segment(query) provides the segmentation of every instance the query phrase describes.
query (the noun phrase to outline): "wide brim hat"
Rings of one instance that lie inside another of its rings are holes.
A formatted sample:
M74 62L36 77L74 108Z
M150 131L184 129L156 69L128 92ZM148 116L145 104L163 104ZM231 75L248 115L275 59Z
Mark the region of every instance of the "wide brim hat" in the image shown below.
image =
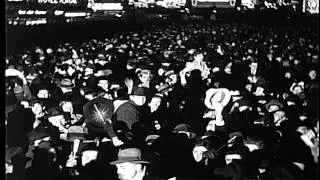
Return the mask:
M7 148L6 151L5 161L8 163L12 163L12 158L17 155L21 153L23 153L23 149L20 147L9 147L11 148Z
M204 103L208 109L214 109L213 103L211 101L214 97L219 96L220 96L219 99L221 99L217 102L221 103L224 106L226 106L229 102L231 98L231 95L229 90L225 88L211 88L206 91L206 95Z
M61 80L60 83L60 87L71 88L74 86L74 85L71 79L65 78Z
M274 99L270 100L265 106L267 110L268 108L269 110L270 106L275 105L279 106L281 110L283 107L284 107L282 103L278 102L280 101L276 99Z
M138 88L134 88L132 94L130 95L143 96L148 96L149 94L149 89L144 87L136 87Z
M196 133L192 132L191 131L191 126L187 124L178 124L178 126L177 124L172 132L175 133L182 132L186 132L190 133L191 137L191 139L196 137Z
M65 140L73 142L76 139L82 139L82 140L86 139L86 134L88 134L88 129L86 127L80 126L70 126L68 129L67 135L67 139Z
M126 163L127 162L141 164L139 163L146 164L150 163L150 162L142 160L141 154L141 150L137 148L126 148L128 149L119 150L118 157L116 161L110 162L110 165L114 165L122 163Z

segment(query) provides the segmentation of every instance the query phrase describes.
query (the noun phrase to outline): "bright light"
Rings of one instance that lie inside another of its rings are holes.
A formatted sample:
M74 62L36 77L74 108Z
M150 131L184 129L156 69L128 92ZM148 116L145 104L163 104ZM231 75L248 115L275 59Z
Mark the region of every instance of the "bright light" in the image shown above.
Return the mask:
M102 10L121 10L123 9L123 5L122 7L121 3L93 3L91 9L92 7L93 11Z
M33 15L34 13L34 11L33 10L29 10L25 13L28 15Z
M37 15L43 15L47 13L46 11L42 11L36 10L35 13Z
M86 16L86 13L84 12L67 12L66 14L65 12L65 17L81 17Z
M54 15L59 16L59 15L63 15L64 11L56 10L54 11Z
M24 10L18 10L18 14L21 15L25 15L26 13L26 11Z
M32 20L26 20L26 25L33 25L46 24L47 22L48 21L44 18L38 18L40 19Z

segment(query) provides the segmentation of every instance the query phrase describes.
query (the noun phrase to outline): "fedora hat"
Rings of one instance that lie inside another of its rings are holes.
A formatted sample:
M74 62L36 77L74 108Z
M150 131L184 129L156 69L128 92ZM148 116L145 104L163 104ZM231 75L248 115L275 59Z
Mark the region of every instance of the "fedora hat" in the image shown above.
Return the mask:
M116 161L110 162L111 165L116 165L116 164L128 162L133 163L142 163L147 164L150 162L146 161L143 161L142 159L141 150L137 148L126 148L128 149L119 150L118 157Z
M73 83L71 79L65 78L60 81L60 86L63 87L69 88L73 87L74 84Z
M190 133L191 137L191 139L195 138L196 136L197 135L193 132L191 132L191 126L188 124L178 124L178 126L177 124L172 132L175 133L182 132L186 132Z
M211 88L206 91L206 95L204 103L208 109L214 109L214 106L212 100L214 99L218 102L222 104L224 106L226 106L229 102L231 98L231 95L229 90L225 88Z
M268 108L269 110L270 106L274 105L279 106L280 109L284 109L282 108L284 107L282 103L278 102L280 101L276 99L271 99L265 106L267 110Z

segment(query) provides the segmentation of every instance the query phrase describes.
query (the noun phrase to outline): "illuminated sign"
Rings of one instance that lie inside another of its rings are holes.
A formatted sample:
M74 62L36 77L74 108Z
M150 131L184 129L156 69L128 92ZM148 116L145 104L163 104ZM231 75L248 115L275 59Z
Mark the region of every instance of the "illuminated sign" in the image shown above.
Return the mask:
M304 0L303 3L303 12L308 12L312 14L318 14L319 12L319 0Z
M235 6L236 2L236 0L192 0L191 3L192 1L192 6L199 7L212 7L214 4L216 7L225 8L233 8Z
M40 4L73 4L73 5L77 4L77 0L38 0L37 2Z
M87 15L87 13L85 12L67 12L63 15L66 17L82 17Z
M123 10L123 5L122 7L121 3L97 3L91 2L90 4L89 2L87 7L92 9L93 11L104 10Z
M160 6L167 8L179 8L183 6L185 6L186 2L186 0L164 0L162 1L156 1L156 3L159 7Z

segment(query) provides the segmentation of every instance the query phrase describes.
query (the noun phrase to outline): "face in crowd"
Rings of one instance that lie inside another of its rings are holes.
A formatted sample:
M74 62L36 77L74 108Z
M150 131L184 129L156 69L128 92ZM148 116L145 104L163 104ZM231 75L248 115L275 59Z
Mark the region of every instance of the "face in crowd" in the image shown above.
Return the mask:
M99 80L98 85L98 86L102 88L103 90L108 91L109 85L109 81L107 80Z
M38 103L35 103L33 104L31 110L32 108L32 112L36 115L41 115L43 113L44 107L42 104L37 102Z
M139 176L140 176L143 171L143 166L140 164L138 164L127 162L124 163L116 164L118 177L121 180L131 180Z
M139 76L140 81L144 84L145 83L149 83L151 79L151 75L147 73L141 73Z
M81 160L82 166L84 166L92 161L96 160L98 155L98 151L94 150L86 150L88 151L83 151L82 153Z
M315 80L317 75L315 70L310 70L312 71L309 71L308 75L311 80Z
M232 163L233 160L238 160L242 159L241 155L234 153L232 154L226 154L225 157L225 161L226 165L230 165L228 164Z
M139 106L143 106L145 104L146 100L146 96L136 95L131 95L130 98L135 104Z
M285 112L281 110L274 112L274 125L276 126L280 126L280 125L283 121L287 120L287 117Z
M201 145L196 145L193 149L192 154L193 152L193 156L196 162L200 162L203 158L203 153L209 150L205 147Z
M199 53L194 56L194 60L198 62L203 61L204 57L204 54L203 53Z
M63 101L61 104L61 108L63 112L67 112L72 113L73 111L73 106L71 101Z
M46 99L50 97L50 94L48 90L46 89L40 89L37 94L38 99L39 98L43 98Z

